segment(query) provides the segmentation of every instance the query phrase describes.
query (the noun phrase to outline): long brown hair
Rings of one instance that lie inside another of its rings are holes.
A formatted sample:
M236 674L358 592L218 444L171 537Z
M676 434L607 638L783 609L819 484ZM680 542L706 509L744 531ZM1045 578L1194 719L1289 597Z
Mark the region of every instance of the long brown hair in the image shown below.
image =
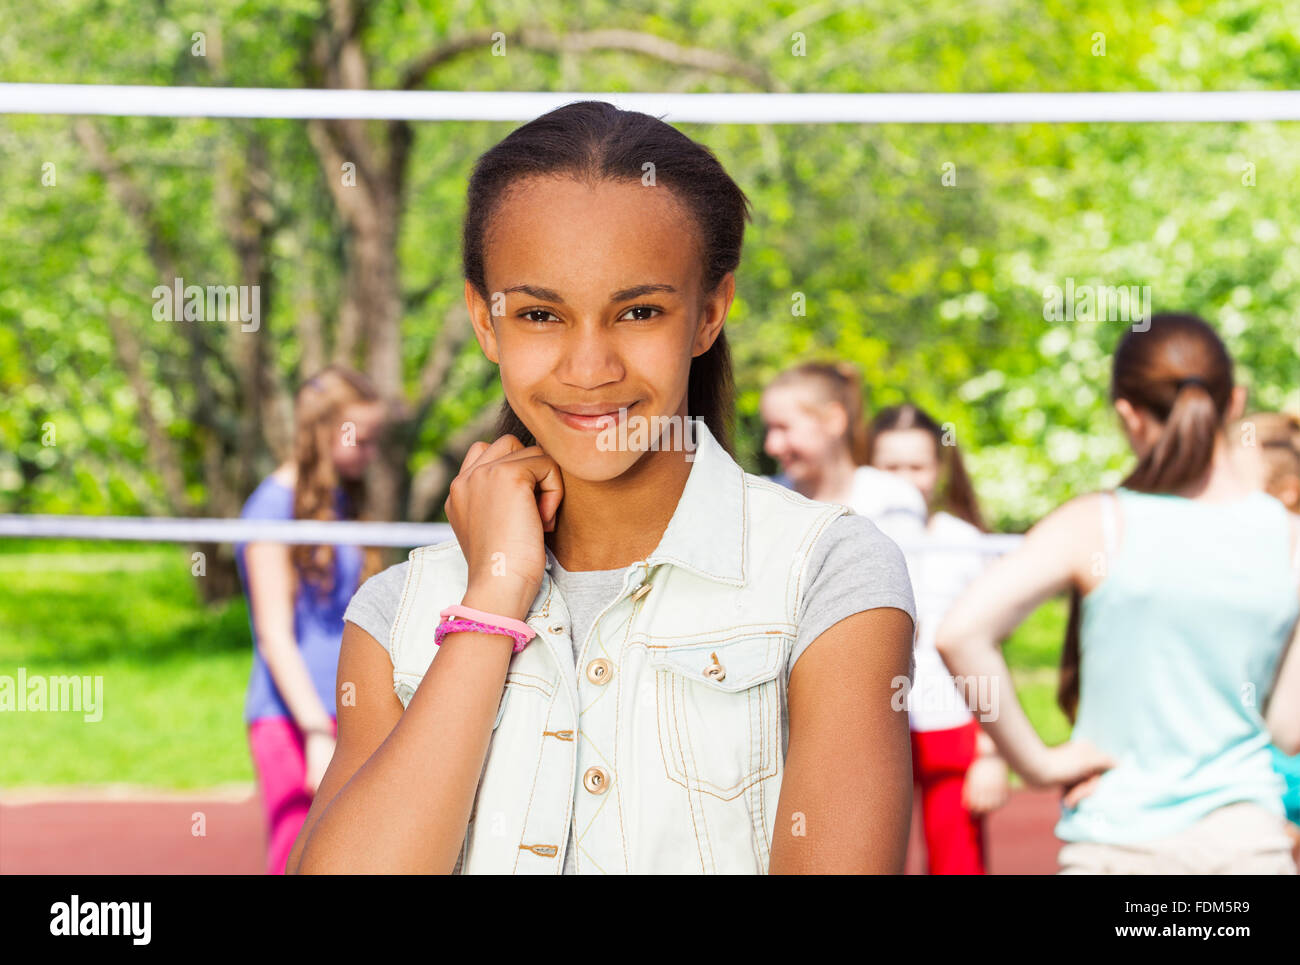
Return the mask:
M293 458L296 469L294 496L294 519L331 520L340 518L335 508L335 493L341 489L343 494L343 519L361 519L366 493L364 479L350 480L338 476L331 457L333 443L341 429L341 413L349 404L379 402L381 397L372 382L363 375L343 366L331 364L303 383L295 396ZM322 594L333 590L334 546L327 544L319 545L297 544L290 551L296 583L299 578ZM383 557L377 548L367 547L363 551L362 581L381 567Z
M869 447L864 417L865 407L862 385L863 381L861 372L854 364L844 361L809 361L782 371L768 385L769 389L787 385L804 385L813 389L820 404L833 403L843 408L847 416L847 424L843 440L856 466L866 465L869 461Z
M1194 314L1153 314L1148 331L1127 330L1121 339L1114 356L1111 390L1111 402L1122 399L1155 417L1162 425L1160 436L1120 485L1142 493L1173 493L1204 478L1210 467L1216 442L1224 428L1234 386L1231 358L1221 339L1206 322ZM1072 723L1076 718L1079 690L1081 595L1077 588L1073 589L1057 695L1058 704Z
M955 440L949 442L942 427L926 412L911 402L882 409L870 423L867 434L869 463L874 462L875 448L880 435L892 431L920 430L925 432L932 438L939 467L938 480L930 509L946 511L974 526L983 533L988 531L979 508L976 494Z
M523 177L562 175L590 181L644 183L646 163L653 161L655 182L669 188L692 215L703 265L702 288L705 295L713 293L723 278L739 266L745 223L752 220L749 200L709 149L658 118L600 101L580 101L557 108L517 128L479 158L469 179L467 205L462 234L463 274L485 301L489 299L485 278L484 248L491 220L512 185ZM710 349L690 362L687 409L689 416L703 420L716 440L731 454L731 423L734 417L734 383L726 332L720 331ZM535 445L535 438L507 402L503 401L494 435L513 434L526 446Z

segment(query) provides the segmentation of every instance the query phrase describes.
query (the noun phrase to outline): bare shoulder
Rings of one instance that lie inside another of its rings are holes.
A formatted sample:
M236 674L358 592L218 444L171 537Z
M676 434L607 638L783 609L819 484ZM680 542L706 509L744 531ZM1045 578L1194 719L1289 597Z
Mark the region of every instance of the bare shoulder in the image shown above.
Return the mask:
M1056 508L1031 528L1030 535L1047 536L1053 538L1070 538L1084 540L1099 533L1101 524L1104 502L1111 496L1103 491L1078 496Z

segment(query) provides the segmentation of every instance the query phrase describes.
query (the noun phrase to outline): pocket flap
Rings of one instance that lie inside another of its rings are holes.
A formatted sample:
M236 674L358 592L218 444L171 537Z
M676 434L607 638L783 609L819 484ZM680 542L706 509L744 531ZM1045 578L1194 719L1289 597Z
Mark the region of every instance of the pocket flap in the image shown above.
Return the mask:
M747 631L741 636L735 631L717 635L716 641L699 638L676 644L649 644L652 665L724 692L738 692L772 679L782 671L788 650L789 632L783 629Z

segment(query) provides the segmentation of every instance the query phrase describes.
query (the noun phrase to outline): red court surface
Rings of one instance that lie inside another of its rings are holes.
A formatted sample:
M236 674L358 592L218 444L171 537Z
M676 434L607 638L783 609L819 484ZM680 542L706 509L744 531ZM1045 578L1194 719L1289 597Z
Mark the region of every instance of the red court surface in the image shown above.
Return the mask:
M262 874L265 835L257 796L247 787L179 795L141 796L140 792L105 791L9 792L0 800L0 874ZM1059 812L1059 795L1052 792L1018 791L989 821L990 872L997 874L1054 874L1059 843L1051 833ZM907 871L917 874L923 869L918 826L914 822ZM201 820L205 835L192 833Z

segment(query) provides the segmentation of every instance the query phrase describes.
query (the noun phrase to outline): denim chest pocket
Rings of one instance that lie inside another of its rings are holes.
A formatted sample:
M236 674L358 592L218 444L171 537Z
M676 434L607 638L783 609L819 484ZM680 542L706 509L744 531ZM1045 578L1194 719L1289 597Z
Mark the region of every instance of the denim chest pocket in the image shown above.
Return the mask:
M656 713L660 748L667 777L691 791L731 801L757 782L775 776L780 770L781 698L780 679L793 638L787 627L739 629L716 635L714 640L694 639L688 643L649 647L650 663L656 670Z

